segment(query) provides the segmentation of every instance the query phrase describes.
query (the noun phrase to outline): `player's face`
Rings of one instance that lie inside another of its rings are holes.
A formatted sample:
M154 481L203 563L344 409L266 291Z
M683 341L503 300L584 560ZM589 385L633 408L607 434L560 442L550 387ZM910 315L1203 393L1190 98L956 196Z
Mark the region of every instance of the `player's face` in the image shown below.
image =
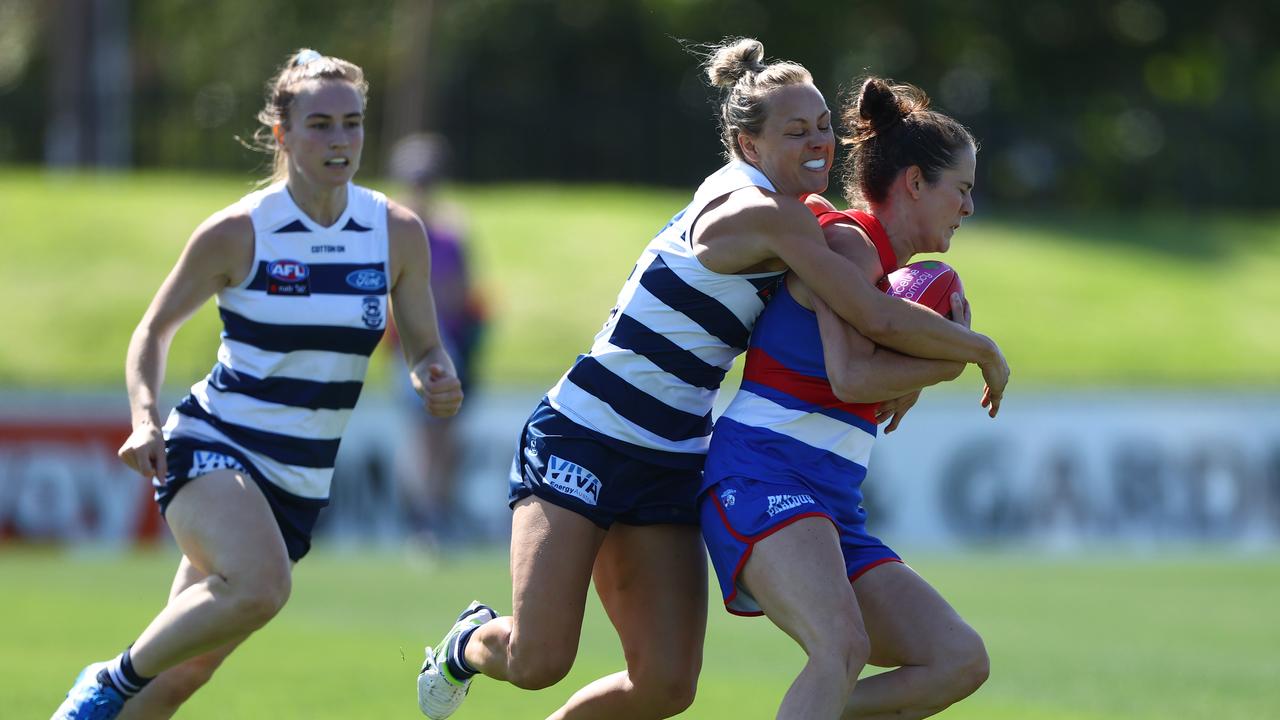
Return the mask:
M340 80L322 80L305 84L300 87L291 107L289 128L284 132L284 142L288 155L290 176L300 175L312 183L324 186L344 185L351 180L359 166L364 139L363 104L358 90L350 83Z
M972 191L975 182L976 160L976 149L970 145L957 152L956 162L953 166L942 171L934 183L923 183L920 212L922 245L917 252L947 252L952 236L959 228L963 219L973 214L974 210Z
M781 87L772 92L767 101L766 119L760 134L753 136L744 134L739 142L746 158L770 179L779 193L797 196L825 191L834 155L834 135L831 123L831 114L822 95L813 85L806 83Z

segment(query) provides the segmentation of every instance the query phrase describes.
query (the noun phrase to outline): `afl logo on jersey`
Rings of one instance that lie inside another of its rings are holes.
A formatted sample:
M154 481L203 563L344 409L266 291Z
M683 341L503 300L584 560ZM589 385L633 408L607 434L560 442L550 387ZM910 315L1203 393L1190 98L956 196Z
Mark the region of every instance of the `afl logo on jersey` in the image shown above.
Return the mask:
M383 290L386 286L386 278L382 271L371 269L360 269L347 274L346 279L346 283L353 288L366 292L371 292Z
M269 262L267 269L270 280L267 286L267 294L274 295L305 296L310 294L309 289L309 267L300 261L284 259Z
M309 275L309 269L307 265L298 261L290 260L279 260L269 263L268 270L269 275L275 280L283 282L295 282L306 280Z

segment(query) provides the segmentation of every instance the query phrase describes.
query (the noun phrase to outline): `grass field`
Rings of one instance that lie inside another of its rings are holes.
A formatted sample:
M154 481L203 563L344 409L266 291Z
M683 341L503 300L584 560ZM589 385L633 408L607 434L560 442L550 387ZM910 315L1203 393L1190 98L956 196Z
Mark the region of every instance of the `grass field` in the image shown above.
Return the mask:
M1273 213L1249 217L1215 216L1015 216L981 211L958 236L948 260L959 269L975 309L975 327L999 340L1013 366L1015 386L1093 384L1279 386L1280 334L1274 332L1275 307L1280 306L1280 217ZM124 353L131 331L192 229L207 215L248 191L252 179L143 173L126 176L69 175L0 168L0 214L5 220L5 262L0 265L0 307L6 308L0 355L0 387L120 387ZM644 243L688 200L683 191L607 186L503 185L459 188L449 193L469 214L477 271L491 301L493 322L481 369L491 382L545 387L589 344ZM210 303L178 335L170 356L168 380L176 389L207 373L217 342L217 319Z
M976 695L942 714L951 720L1256 720L1280 716L1280 622L1280 559L1203 556L1176 559L1107 559L1092 562L1003 555L934 556L914 563L985 637L992 657L992 678ZM477 596L506 608L509 596L504 552L477 552L445 561L392 553L331 553L321 549L298 566L292 601L278 618L243 647L184 711L183 718L419 718L410 689L424 643L434 640L458 609ZM47 718L82 664L120 651L160 606L177 556L170 550L107 556L13 549L0 551L0 701L4 718ZM770 717L803 656L766 621L732 617L713 606L698 700L684 717L709 720ZM481 678L458 716L459 720L520 720L545 716L582 683L619 668L620 652L600 608L590 608L577 664L570 677L551 689L529 694Z

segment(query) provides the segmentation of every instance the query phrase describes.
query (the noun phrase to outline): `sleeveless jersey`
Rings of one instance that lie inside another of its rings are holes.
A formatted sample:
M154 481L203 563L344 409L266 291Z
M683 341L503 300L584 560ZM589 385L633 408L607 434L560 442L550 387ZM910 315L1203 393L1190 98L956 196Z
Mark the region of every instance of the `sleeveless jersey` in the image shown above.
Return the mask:
M709 203L738 189L754 186L774 190L765 175L744 162L734 160L704 180L692 199L647 246L617 298L617 302L587 355L582 355L546 396L551 406L581 426L621 443L621 451L657 451L647 456L669 465L699 467L707 450L711 428L711 410L723 378L735 358L746 350L750 332L765 303L765 297L783 273L721 274L706 269L694 255L689 232Z
M723 478L735 476L763 480L773 477L802 482L821 494L823 486L852 487L860 505L862 484L877 431L875 413L877 405L846 403L836 398L827 376L820 333L815 313L797 303L783 282L758 321L752 335L740 389L717 422L704 475L703 491ZM883 268L896 269L896 259L879 222L866 213L838 213L840 218L819 216L823 227L834 222L854 222L866 230L876 246ZM859 508L859 519L866 513Z
M165 436L224 443L248 454L267 479L287 492L308 499L327 499L339 440L360 393L371 353L379 342L386 325L388 278L387 202L384 195L349 183L347 209L331 227L320 227L299 209L281 181L240 200L252 219L255 249L252 268L242 284L220 290L215 297L224 327L216 365L175 408L165 426ZM210 471L197 462L191 475Z

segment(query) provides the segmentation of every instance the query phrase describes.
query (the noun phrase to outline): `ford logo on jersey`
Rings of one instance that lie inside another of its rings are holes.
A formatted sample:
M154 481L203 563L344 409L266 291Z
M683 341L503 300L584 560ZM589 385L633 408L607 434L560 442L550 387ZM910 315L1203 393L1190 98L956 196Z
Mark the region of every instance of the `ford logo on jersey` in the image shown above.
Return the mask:
M385 274L381 271L372 269L361 269L349 273L346 277L347 284L356 289L363 291L376 291L384 289L386 286Z
M304 280L309 276L309 267L304 263L293 260L277 260L268 264L268 273L272 278L281 282L296 282Z

